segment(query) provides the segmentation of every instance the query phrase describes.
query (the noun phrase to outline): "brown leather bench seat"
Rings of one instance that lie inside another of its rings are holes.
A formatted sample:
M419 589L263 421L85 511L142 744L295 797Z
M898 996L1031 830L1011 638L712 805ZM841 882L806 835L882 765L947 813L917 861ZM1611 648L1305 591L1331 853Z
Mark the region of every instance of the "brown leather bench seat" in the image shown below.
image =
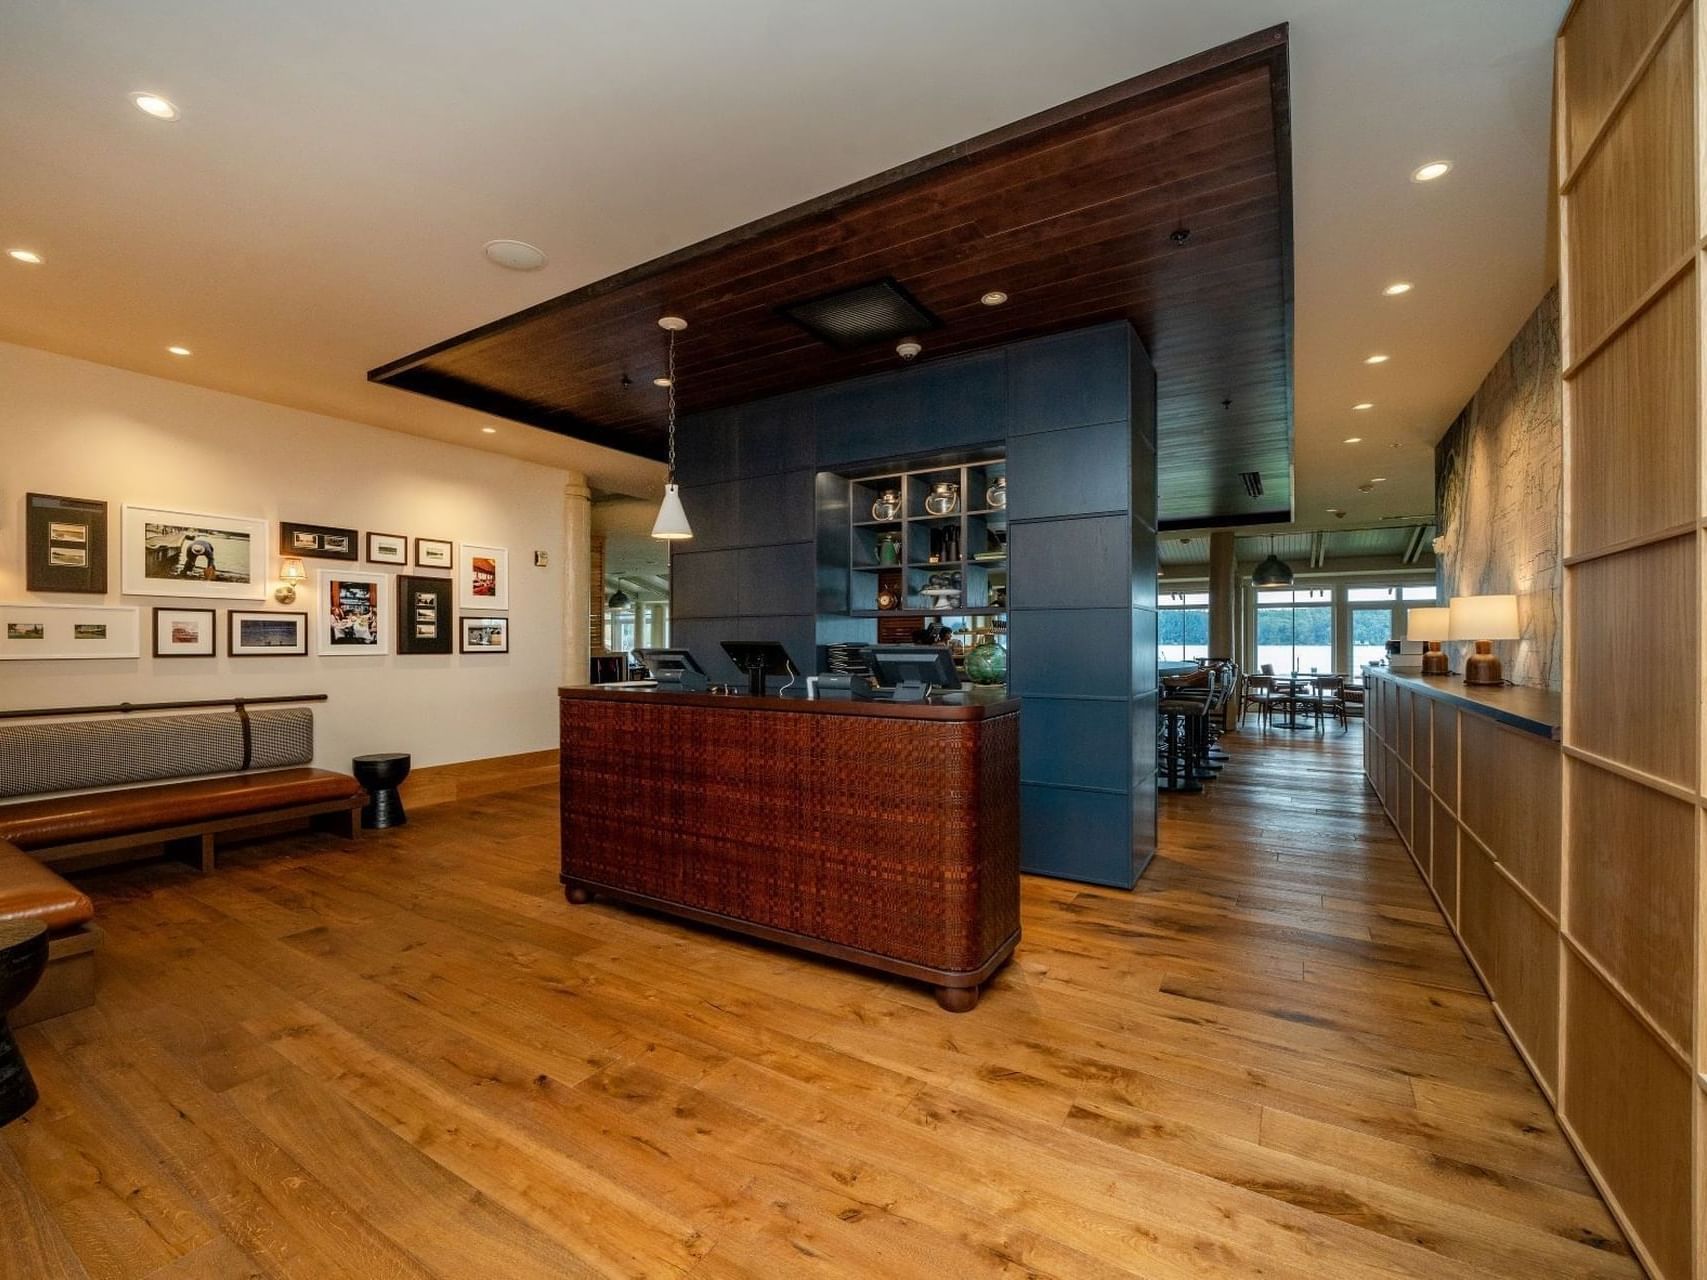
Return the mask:
M30 856L9 843L0 842L0 922L15 920L39 920L49 931L49 966L32 994L10 1014L9 1023L14 1029L93 1004L95 981L95 952L101 940L100 931L92 924L94 908L90 897Z
M0 805L0 838L27 850L319 803L355 799L363 793L359 783L349 775L312 768L292 768L256 774L208 778Z

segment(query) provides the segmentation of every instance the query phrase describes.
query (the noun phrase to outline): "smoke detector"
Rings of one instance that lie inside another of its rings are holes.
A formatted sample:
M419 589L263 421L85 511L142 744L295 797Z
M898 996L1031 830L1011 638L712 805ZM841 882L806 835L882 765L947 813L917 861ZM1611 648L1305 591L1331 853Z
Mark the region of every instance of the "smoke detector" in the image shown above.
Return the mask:
M916 358L923 350L922 345L914 339L908 337L897 344L895 350L897 355L905 361L910 361Z

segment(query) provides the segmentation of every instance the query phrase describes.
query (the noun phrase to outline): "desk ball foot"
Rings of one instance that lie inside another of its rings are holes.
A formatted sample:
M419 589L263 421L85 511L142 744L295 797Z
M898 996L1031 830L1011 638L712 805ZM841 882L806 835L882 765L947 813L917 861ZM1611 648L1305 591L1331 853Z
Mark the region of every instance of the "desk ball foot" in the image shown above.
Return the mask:
M933 993L937 1002L942 1009L952 1013L962 1013L970 1011L975 1008L979 1000L980 988L975 985L970 987L935 987Z
M572 905L585 905L591 901L592 895L586 888L576 885L567 885L564 890L566 899Z

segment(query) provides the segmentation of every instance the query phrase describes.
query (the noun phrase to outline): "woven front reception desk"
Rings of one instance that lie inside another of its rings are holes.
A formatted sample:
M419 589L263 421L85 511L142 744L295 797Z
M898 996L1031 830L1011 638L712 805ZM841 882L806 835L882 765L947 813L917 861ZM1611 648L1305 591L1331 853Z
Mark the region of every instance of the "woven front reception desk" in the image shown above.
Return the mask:
M997 696L954 704L818 701L596 688L561 689L562 881L571 903L599 896L666 912L930 984L944 1008L959 1012L975 1006L981 986L1011 954L1019 938L1019 703Z

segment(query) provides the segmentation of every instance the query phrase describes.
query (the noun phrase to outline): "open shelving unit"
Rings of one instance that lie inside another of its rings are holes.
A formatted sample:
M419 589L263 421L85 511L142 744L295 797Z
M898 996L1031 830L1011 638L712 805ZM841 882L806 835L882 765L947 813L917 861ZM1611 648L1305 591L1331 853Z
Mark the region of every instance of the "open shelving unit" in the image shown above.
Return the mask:
M1006 459L989 458L969 463L888 472L849 480L850 546L850 615L873 618L947 616L988 619L988 624L973 631L1005 632L1006 602L991 606L993 593L1004 599L1008 583L1006 509L986 506L986 495L997 478L1006 479ZM959 602L948 606L926 592L938 575L953 575L961 590ZM935 515L926 503L939 484L953 485L956 498L953 511ZM875 518L873 508L886 492L895 494L900 508L893 519ZM897 603L892 608L879 607L879 597L886 591L893 593ZM886 542L896 547L892 561L886 561L882 550Z

